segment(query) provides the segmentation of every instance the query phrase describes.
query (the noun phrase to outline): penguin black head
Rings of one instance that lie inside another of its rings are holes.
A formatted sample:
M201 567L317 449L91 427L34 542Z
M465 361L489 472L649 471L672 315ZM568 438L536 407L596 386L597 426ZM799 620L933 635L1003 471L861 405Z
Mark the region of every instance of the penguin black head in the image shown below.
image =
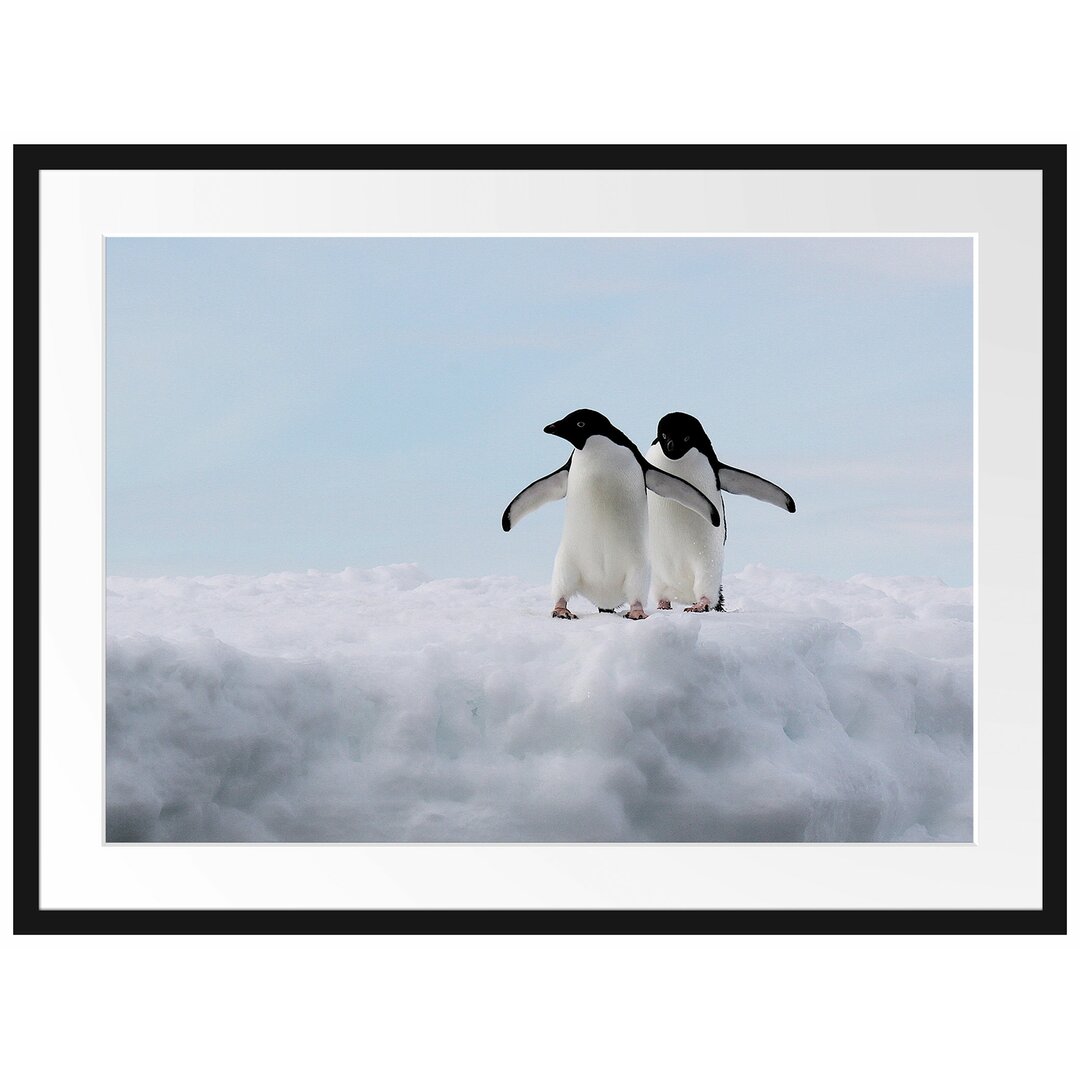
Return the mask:
M693 416L678 411L666 415L658 422L657 437L652 445L659 444L667 459L676 460L681 458L691 449L696 449L710 458L713 453L711 443L700 422Z
M626 442L626 436L613 426L603 414L589 409L580 409L572 412L562 419L545 427L543 432L559 436L567 440L578 450L583 449L588 438L594 435L603 435L621 444Z

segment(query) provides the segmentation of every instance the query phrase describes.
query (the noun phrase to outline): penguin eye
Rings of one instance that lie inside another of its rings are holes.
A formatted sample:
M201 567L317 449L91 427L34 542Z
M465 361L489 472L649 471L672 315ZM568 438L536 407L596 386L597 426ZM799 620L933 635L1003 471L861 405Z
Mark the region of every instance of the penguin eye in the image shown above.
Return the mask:
M578 421L577 423L577 427L580 428L584 428L585 426L585 422L583 421Z
M661 432L659 437L663 440L666 440L667 437L665 433Z
M690 437L688 436L687 435L684 439L684 443L688 443L690 441Z

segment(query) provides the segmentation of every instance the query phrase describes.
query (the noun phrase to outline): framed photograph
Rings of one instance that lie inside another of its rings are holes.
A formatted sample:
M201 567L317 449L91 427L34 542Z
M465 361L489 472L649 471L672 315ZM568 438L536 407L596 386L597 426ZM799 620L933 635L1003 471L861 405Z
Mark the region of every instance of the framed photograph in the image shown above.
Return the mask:
M15 733L16 931L27 933L552 933L1064 933L1064 730L1044 725L1044 552L1060 531L1046 529L1043 496L1061 466L1043 457L1047 362L1065 343L1065 148L1053 146L363 146L16 147L16 381L27 478L20 478L20 530L17 615L40 628L18 645L39 697Z

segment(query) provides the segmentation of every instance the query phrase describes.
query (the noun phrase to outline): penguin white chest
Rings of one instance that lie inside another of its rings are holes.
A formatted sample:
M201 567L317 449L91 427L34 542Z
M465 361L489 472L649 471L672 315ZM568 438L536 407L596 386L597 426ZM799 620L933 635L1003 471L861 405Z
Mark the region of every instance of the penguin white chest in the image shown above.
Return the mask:
M648 588L647 514L646 490L641 466L631 450L602 437L592 437L574 454L567 481L564 533L556 561L554 591L564 596L576 591L603 608L644 599Z
M669 499L660 498L650 492L648 496L648 533L654 590L659 598L694 603L703 596L713 598L718 594L721 584L726 526L724 519L717 529L697 514ZM677 461L667 458L659 445L652 445L645 456L648 462L688 482L709 495L724 517L723 503L711 465L705 455L693 448Z

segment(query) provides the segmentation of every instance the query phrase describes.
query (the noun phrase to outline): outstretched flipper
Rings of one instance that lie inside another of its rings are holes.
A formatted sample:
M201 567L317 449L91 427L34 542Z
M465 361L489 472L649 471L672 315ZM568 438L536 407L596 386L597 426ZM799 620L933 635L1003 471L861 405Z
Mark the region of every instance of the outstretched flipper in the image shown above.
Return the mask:
M795 503L791 496L778 486L757 475L717 462L715 469L718 489L729 493L744 495L766 502L792 513L796 510Z
M502 529L507 532L525 516L545 504L562 499L566 496L569 470L572 459L572 454L564 466L530 484L513 499L504 512L502 519Z
M644 475L646 487L659 496L670 499L697 513L709 521L715 527L719 527L721 520L720 513L710 499L695 486L671 474L645 463Z

